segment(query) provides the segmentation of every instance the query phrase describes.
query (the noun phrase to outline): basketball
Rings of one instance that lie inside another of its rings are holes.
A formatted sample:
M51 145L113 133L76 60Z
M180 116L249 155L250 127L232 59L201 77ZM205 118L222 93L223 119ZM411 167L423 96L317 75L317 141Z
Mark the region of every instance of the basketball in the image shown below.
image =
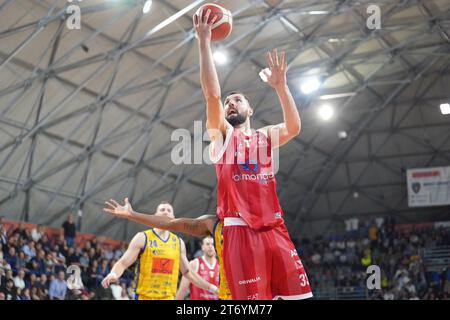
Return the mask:
M195 14L200 15L200 13L203 9L203 14L202 19L206 15L207 9L211 10L211 12L208 21L209 23L213 18L213 17L217 16L215 23L212 27L212 31L211 40L216 42L225 40L231 33L232 29L232 16L230 11L222 6L217 4L207 3L199 8Z

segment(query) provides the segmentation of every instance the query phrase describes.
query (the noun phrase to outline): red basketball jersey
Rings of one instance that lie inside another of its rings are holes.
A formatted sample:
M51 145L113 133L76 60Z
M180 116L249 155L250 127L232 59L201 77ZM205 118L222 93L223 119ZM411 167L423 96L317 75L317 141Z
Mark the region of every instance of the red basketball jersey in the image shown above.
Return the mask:
M276 193L276 181L273 169L271 142L263 133L253 130L250 136L231 128L227 132L226 140L221 150L217 154L215 165L218 183L217 200L217 215L221 221L226 217L241 217L252 229L259 229L263 227L274 227L283 224L283 212Z
M197 272L201 278L214 285L219 287L219 265L217 259L214 260L214 263L211 267L202 257L198 257L199 267ZM190 300L218 300L218 294L215 294L208 291L200 288L196 286L191 283L190 286Z

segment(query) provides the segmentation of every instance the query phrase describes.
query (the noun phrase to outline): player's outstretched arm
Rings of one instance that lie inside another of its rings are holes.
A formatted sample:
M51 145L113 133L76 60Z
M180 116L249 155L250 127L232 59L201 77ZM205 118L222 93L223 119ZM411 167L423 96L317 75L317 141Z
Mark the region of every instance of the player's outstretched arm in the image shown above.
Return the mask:
M275 49L272 55L269 51L267 54L267 60L268 68L264 69L262 72L267 79L267 83L276 90L283 112L284 123L273 126L269 126L262 128L271 139L273 147L278 147L285 144L299 134L301 129L301 121L294 98L293 97L287 84L286 75L287 69L287 65L285 62L285 52L282 51L279 59L277 50Z
M215 132L220 131L224 137L226 133L225 121L223 114L223 108L221 100L221 90L211 48L211 28L215 21L217 16L213 17L209 23L207 22L211 11L209 9L204 16L203 11L199 12L199 15L195 14L193 18L198 40L200 64L200 76L202 89L207 105L207 119L206 126L212 140L217 138Z
M180 261L180 270L184 277L185 277L191 282L195 285L212 293L218 293L218 288L204 279L199 276L198 273L193 270L192 269L186 256L186 248L183 240L180 239L181 244Z
M190 284L190 280L186 277L182 276L179 287L176 294L175 299L178 300L184 300L188 288ZM198 272L198 259L195 259L189 262L191 270L193 270L193 272Z
M171 218L164 216L158 216L151 214L145 214L134 211L127 197L125 199L125 204L121 205L112 199L106 202L106 207L102 210L117 217L129 219L129 220L154 228L156 228L173 232L180 232L197 237L201 237L209 235L212 235L212 231L214 224L217 219L215 215L204 215L195 219L189 218Z
M141 232L136 234L130 243L128 248L122 257L116 262L111 271L102 281L102 285L105 289L112 283L118 282L124 271L126 269L133 264L136 260L139 254L140 250L144 247L145 243L145 235Z

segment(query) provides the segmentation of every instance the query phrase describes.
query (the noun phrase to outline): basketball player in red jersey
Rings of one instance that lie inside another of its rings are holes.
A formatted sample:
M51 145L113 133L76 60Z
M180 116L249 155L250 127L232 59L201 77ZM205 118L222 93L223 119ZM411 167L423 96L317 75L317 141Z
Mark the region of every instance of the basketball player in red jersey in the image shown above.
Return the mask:
M203 255L190 261L190 266L193 271L198 273L200 277L219 288L219 265L216 256L216 252L214 248L214 240L210 235L202 239L202 244L201 248ZM175 299L178 300L182 300L186 297L186 292L189 286L190 300L218 300L218 294L203 289L191 283L190 280L183 276L178 289Z
M277 51L267 54L268 69L263 70L267 82L277 93L282 108L284 122L255 130L251 128L250 119L254 111L247 98L242 93L235 93L226 97L222 105L222 96L211 48L211 31L212 23L207 22L211 12L207 11L204 17L202 12L194 16L194 24L198 37L200 60L200 76L203 93L206 100L207 128L211 140L210 147L210 157L215 166L218 181L217 206L217 216L224 224L223 247L223 256L226 275L233 299L302 299L313 297L304 268L287 231L283 218L283 213L277 197L272 157L272 150L285 144L299 134L301 126L300 117L294 100L287 85L286 76L287 66L284 52L278 57Z

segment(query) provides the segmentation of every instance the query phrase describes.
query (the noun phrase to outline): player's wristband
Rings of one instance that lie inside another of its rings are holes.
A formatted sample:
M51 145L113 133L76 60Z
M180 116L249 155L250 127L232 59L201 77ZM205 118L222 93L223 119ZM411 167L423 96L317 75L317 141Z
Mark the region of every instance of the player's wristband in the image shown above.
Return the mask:
M218 290L217 286L216 286L212 284L210 284L208 291L212 293L217 293L218 291Z
M109 275L115 277L113 278L117 278L117 274L115 272L111 271Z

